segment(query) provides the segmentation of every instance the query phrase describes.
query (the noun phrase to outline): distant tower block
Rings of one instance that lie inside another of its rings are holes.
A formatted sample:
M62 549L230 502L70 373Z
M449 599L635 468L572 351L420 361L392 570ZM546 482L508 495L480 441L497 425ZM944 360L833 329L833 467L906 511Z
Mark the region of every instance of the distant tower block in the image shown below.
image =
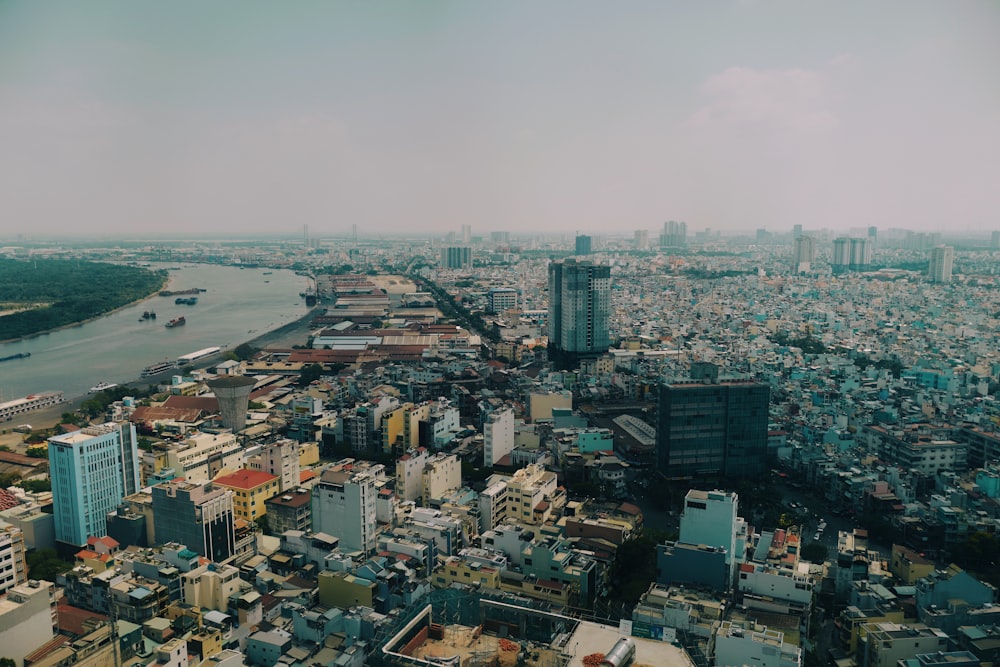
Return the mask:
M245 426L250 394L256 382L254 378L246 376L227 376L207 381L207 384L213 391L218 400L221 418L223 426L231 429L234 434L243 430Z

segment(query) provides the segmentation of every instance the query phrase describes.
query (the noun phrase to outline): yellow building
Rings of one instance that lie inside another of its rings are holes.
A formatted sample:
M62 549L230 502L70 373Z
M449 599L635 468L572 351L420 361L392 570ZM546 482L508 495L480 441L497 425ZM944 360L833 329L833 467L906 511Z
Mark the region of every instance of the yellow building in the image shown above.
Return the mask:
M320 460L319 453L319 447L317 442L307 442L299 444L299 465L300 469L318 465Z
M328 608L335 607L344 609L354 606L372 607L376 589L375 583L355 576L345 572L337 572L323 571L318 576L319 599L320 605Z
M475 584L495 589L500 587L500 570L477 563L467 561L458 557L450 557L435 570L432 576L432 584L439 588L446 588L454 583Z
M894 544L892 548L892 556L890 564L890 570L893 575L906 585L913 585L919 580L933 573L935 568L934 563L913 550L901 545Z
M233 509L236 516L252 522L266 515L266 508L265 501L278 494L280 490L279 477L266 472L243 469L234 473L220 475L213 480L213 485L233 490Z

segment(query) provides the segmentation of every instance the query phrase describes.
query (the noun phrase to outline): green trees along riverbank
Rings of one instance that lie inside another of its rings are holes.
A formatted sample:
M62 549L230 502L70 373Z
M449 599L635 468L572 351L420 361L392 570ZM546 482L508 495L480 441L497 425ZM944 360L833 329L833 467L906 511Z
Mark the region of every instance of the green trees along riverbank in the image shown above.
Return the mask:
M164 271L154 272L140 267L63 259L36 259L24 260L0 259L0 313L7 313L0 317L0 342L37 334L98 317L156 292L165 284L167 277Z

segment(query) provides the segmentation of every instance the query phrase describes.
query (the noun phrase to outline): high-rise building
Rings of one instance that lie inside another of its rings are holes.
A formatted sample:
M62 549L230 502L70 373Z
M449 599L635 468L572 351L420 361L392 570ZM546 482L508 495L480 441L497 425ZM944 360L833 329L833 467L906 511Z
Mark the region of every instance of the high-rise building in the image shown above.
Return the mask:
M686 245L686 241L687 227L685 222L668 221L664 223L663 230L660 236L660 247L682 247Z
M235 554L236 544L232 491L224 488L215 488L208 482L193 483L182 480L171 480L152 487L152 500L156 541L160 543L175 542L186 546L193 551L217 563L227 561Z
M990 245L991 249L1000 249L1000 231L993 231L991 235L991 240Z
M738 497L737 493L718 490L710 491L691 489L686 496L680 519L679 541L686 544L701 545L725 549L726 553L725 561L729 567L729 585L733 583L737 566L744 559L749 528L745 520L738 516Z
M27 581L27 568L25 552L25 543L24 536L20 528L0 519L0 595L4 594L8 589Z
M793 271L796 273L808 273L811 269L811 264L815 257L815 246L812 237L808 236L798 236L795 240L795 244L793 262Z
M645 229L640 229L634 231L634 245L637 250L643 250L649 248L649 232Z
M335 464L322 471L318 484L313 488L312 503L313 528L317 532L322 532L338 538L341 550L370 552L375 549L377 538L377 528L375 504L377 491L376 483L380 475L384 477L384 468L380 466L359 469L342 464Z
M471 248L467 246L449 246L442 249L441 264L443 268L456 269L471 268L472 264Z
M490 313L502 313L510 309L516 308L518 303L518 293L516 289L504 287L506 288L492 288L487 293L487 307Z
M577 235L575 241L575 255L587 255L592 253L592 237L588 235Z
M714 476L749 477L761 474L766 468L767 431L770 390L768 385L750 381L721 379L715 382L684 382L662 384L659 393L657 440L657 462L660 473L671 478Z
M493 231L490 235L491 242L496 244L503 245L510 245L510 232L506 231Z
M941 245L932 249L930 257L928 276L934 283L951 283L954 255L954 250L952 246Z
M491 467L497 463L502 457L508 454L515 448L515 435L514 431L515 421L513 409L506 407L490 413L483 422L484 452L484 466Z
M471 243L471 225L463 224L461 227L461 242L467 245Z
M876 226L869 226L867 229L867 237L873 242L877 241L878 234L878 230Z
M88 536L102 537L106 535L107 515L115 509L125 496L135 493L139 487L139 468L136 430L132 424L111 422L48 438L48 446L56 540L69 545L80 546L86 544Z
M797 239L801 237L803 232L802 224L794 224L793 227L792 234L793 240Z
M280 492L286 492L296 488L301 484L299 459L300 447L298 442L288 439L282 439L263 446L258 460L251 465L253 469L262 471L278 477Z
M591 357L606 353L610 345L609 327L611 278L609 266L586 261L568 259L561 262L553 262L549 267L549 316L548 320L550 357L563 366L570 366L581 357Z
M872 255L872 239L866 238L839 237L833 241L833 253L831 261L831 266L834 273L841 273L847 271L859 271L867 269L871 265Z

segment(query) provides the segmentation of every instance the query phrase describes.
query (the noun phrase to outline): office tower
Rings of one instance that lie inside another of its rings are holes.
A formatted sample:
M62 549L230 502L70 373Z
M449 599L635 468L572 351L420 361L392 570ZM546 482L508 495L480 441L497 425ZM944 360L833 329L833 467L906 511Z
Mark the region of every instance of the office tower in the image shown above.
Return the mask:
M316 532L322 532L338 538L341 550L371 552L376 547L377 527L375 511L376 487L376 474L366 470L358 471L350 470L341 465L334 465L321 472L319 483L313 488L312 505L313 527Z
M549 356L560 366L567 367L575 363L581 357L596 356L606 353L610 345L609 328L610 302L610 266L569 259L560 262L552 262L549 267Z
M135 427L127 423L105 423L49 438L48 447L56 541L79 547L86 544L88 536L102 537L106 535L106 516L115 509L125 496L135 493L139 487L139 470Z
M449 246L442 249L441 265L445 268L454 269L471 268L472 264L471 253L471 247L455 246Z
M850 262L850 239L847 237L839 237L833 241L833 251L831 261L831 266L834 273L844 272L848 270Z
M171 480L152 487L152 500L156 541L160 543L176 542L217 563L225 562L235 554L235 534L232 490L214 487L210 482L193 483L182 480Z
M221 420L223 426L232 430L233 434L241 432L245 427L250 394L257 381L252 377L235 375L221 377L205 382L213 392L218 400Z
M662 233L660 236L660 247L682 247L686 245L686 236L687 230L685 222L668 221L664 224Z
M25 552L25 543L24 536L20 528L4 521L0 520L0 596L16 585L27 582L27 568Z
M492 288L487 293L487 307L489 312L494 313L502 313L506 311L517 307L518 299L518 292L513 288Z
M649 235L648 230L644 229L635 230L634 235L634 245L637 250L643 250L648 248L649 244Z
M484 421L483 426L484 448L484 466L491 467L515 448L515 435L514 431L515 421L513 409L506 407L489 414Z
M792 234L793 240L799 239L802 235L802 224L797 224L793 226Z
M796 273L808 273L811 269L811 264L815 256L815 247L812 237L806 236L800 236L795 239L795 244L793 262L793 271Z
M461 227L461 242L466 245L471 243L471 225L463 224Z
M1000 231L993 231L991 235L991 240L990 245L991 249L1000 249Z
M947 283L951 282L953 265L954 249L950 246L941 245L932 249L930 258L928 275L932 282L939 283Z
M876 226L869 226L867 229L867 237L874 243L877 239L878 235L878 231Z
M575 241L575 255L587 255L592 253L592 237L588 235L577 235Z
M748 477L763 473L766 466L766 446L770 390L767 385L745 380L706 380L699 382L664 383L660 388L658 405L657 462L660 473L670 478L715 476Z
M855 271L865 270L870 266L872 257L872 243L870 239L866 238L850 238L850 251L849 266L850 270Z

